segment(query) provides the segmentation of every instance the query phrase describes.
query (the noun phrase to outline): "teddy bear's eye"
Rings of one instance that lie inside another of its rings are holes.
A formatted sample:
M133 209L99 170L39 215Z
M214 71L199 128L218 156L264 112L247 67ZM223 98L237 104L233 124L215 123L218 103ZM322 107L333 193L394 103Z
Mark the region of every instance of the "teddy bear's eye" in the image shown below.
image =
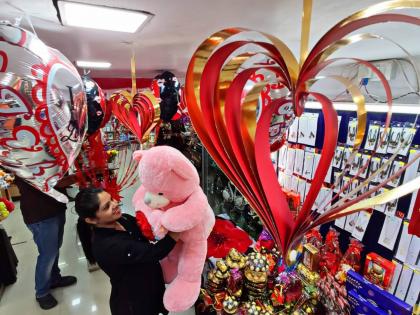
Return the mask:
M163 193L158 193L159 196L163 196Z

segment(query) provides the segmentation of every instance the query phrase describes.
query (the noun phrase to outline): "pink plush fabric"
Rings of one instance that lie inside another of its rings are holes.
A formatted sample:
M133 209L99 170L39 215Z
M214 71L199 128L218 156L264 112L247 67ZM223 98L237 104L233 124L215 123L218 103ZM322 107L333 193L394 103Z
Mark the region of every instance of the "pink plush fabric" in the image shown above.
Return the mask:
M169 283L164 296L164 304L167 310L174 312L184 311L193 306L199 295L201 282L201 275L206 257L207 249L207 239L215 223L214 214L208 203L207 198L200 187L198 173L192 164L182 153L175 149L167 146L159 146L146 150L134 151L133 158L139 161L139 176L141 185L132 199L135 210L143 211L151 224L157 238L162 238L167 231L181 232L181 237L174 249L161 263L165 279ZM150 205L164 204L165 200L169 200L169 205L153 209Z

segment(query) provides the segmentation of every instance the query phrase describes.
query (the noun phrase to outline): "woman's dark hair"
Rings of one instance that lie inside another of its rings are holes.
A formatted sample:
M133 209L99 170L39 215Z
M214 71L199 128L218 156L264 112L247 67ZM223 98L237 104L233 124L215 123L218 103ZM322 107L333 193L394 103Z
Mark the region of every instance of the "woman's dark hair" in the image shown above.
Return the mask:
M86 259L92 264L96 263L92 250L92 226L85 221L86 218L96 218L96 213L99 208L99 199L98 194L104 191L102 188L85 188L80 190L75 199L75 209L79 217L77 225L77 230L79 237Z

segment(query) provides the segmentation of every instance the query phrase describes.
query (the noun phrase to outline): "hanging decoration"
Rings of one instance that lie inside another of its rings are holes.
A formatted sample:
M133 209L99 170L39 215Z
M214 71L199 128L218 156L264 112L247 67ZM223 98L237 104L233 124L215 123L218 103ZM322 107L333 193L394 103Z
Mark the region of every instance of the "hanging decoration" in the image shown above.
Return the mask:
M74 164L76 169L77 180L80 187L100 187L107 191L117 201L121 201L121 191L130 187L136 182L136 169L137 163L131 159L132 151L140 149L140 145L135 143L116 143L111 146L104 145L100 131L99 130L92 135L88 136L83 145L81 152Z
M159 115L159 105L156 98L154 96L150 91L144 91L137 94L132 98L129 92L124 91L111 95L108 103L112 108L113 113L123 126L130 130L136 137L139 142L143 143L149 140L149 136L151 131L158 126L160 120Z
M180 84L177 78L172 72L168 71L164 71L163 73L155 77L152 83L152 87L155 94L160 100L160 117L164 122L168 122L174 119L174 117L177 113L181 98L180 97Z
M0 156L0 165L49 195L62 202L67 202L67 197L52 188L63 177L78 154L87 129L87 113L86 98L83 88L82 80L72 63L58 51L47 46L35 35L19 27L12 25L3 21L0 25Z
M91 135L96 132L100 128L104 126L103 121L105 117L106 110L106 100L104 94L102 90L94 80L85 75L82 78L86 94L87 99L88 117L88 125L87 134Z
M160 121L160 111L158 99L154 94L156 90L150 91L147 90L137 93L136 84L136 72L135 55L133 51L131 62L132 89L131 93L127 91L122 91L112 94L107 104L112 107L112 113L116 116L120 123L132 132L136 136L139 143L143 143L149 141L149 135L153 129L158 128Z
M375 188L370 187L357 197L356 193L367 187L372 178L367 178L334 203L330 200L323 200L320 214L311 211L312 207L319 193L335 151L338 135L338 123L337 114L330 99L324 95L311 89L316 82L326 79L332 79L343 85L348 90L357 106L357 131L354 138L353 151L343 169L343 174L349 169L365 134L367 117L364 98L359 88L343 76L319 76L320 71L337 62L345 60L356 63L369 69L376 75L386 94L388 109L385 130L390 126L392 102L391 89L383 74L372 63L356 58L331 58L332 54L341 48L365 40L385 40L380 36L366 33L352 34L363 27L388 22L398 22L402 24L420 25L420 18L404 14L395 14L392 10L409 8L420 9L420 1L391 1L378 4L347 17L332 28L309 50L309 31L312 1L304 0L304 7L300 64L291 51L283 42L271 35L237 28L224 29L208 37L198 48L192 57L187 71L185 89L188 111L193 125L204 146L218 165L245 197L251 206L255 210L285 256L298 245L305 232L316 226L391 199L398 198L419 188L420 183L414 180L401 189L394 189L374 197L370 197L392 179L399 176L419 155ZM278 149L282 144L270 147L270 126L276 113L285 113L283 122L287 128L296 116L300 117L305 111L305 104L309 99L321 103L325 126L321 157L308 193L296 219L290 211L286 196L281 187L271 161L270 152ZM262 92L269 82L266 74L263 81L255 82L250 79L261 71L267 72L288 90L288 94L280 94L259 107ZM353 180L367 168L369 158L355 176L339 190L338 196L352 185ZM395 153L373 176L392 163L398 153ZM383 135L379 141L384 141Z

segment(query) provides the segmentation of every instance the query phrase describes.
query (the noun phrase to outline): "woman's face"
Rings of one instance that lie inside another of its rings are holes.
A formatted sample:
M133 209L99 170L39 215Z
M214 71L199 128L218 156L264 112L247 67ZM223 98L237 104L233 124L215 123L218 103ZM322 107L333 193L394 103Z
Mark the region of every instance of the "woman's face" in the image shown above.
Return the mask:
M104 191L98 194L99 202L99 208L96 214L96 224L106 224L113 223L121 217L121 211L117 201L112 199L110 194Z

